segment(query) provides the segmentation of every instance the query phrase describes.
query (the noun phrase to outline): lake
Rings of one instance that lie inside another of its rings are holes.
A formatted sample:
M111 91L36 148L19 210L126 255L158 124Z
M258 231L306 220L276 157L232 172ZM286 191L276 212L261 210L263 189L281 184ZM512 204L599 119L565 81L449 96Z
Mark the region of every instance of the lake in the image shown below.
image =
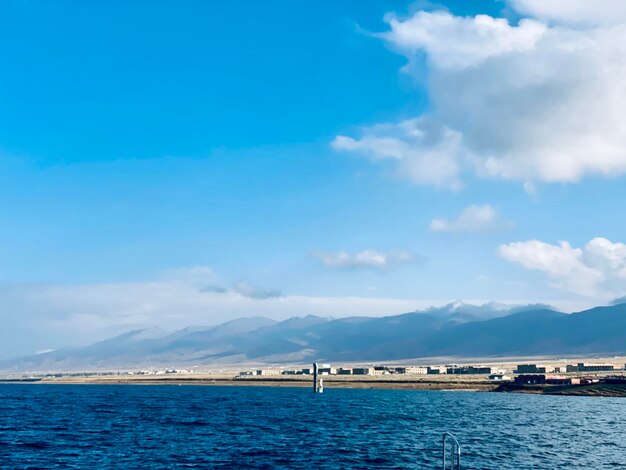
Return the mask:
M439 468L441 456L441 435L445 430L454 433L461 443L463 469L626 468L626 400L617 398L562 397L490 393L344 389L326 389L323 395L314 395L309 389L254 387L83 385L21 385L0 385L0 468L233 468L246 469L281 468Z

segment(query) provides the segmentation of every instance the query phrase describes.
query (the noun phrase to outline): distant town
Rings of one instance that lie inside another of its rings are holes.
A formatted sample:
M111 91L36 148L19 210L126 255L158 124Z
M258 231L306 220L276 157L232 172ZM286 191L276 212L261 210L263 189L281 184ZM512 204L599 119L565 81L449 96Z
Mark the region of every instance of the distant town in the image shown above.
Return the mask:
M451 363L436 365L334 365L327 363L317 363L318 380L322 379L325 386L332 388L391 388L421 390L447 390L496 391L538 393L583 394L602 396L626 396L626 358L617 357L609 359L583 362L579 360L569 361L563 359L543 362L514 362L461 364ZM185 368L148 368L136 370L55 372L45 372L1 377L0 382L19 382L72 384L155 384L249 386L284 386L307 387L313 382L313 364L306 366L289 367L285 366L259 367L237 370L231 367L209 370L196 366Z
M626 364L619 368L613 363L596 363L580 362L561 366L554 366L542 365L534 363L520 364L513 370L508 370L504 368L481 365L463 365L451 364L436 366L393 366L347 367L334 367L329 364L321 364L318 369L318 373L322 376L343 376L347 375L362 376L409 375L460 375L487 376L487 380L500 382L505 381L513 381L519 384L580 384L596 382L600 379L583 376L572 376L572 374L586 374L603 372L626 371ZM297 369L253 369L239 372L238 378L257 377L312 375L313 369L308 367Z

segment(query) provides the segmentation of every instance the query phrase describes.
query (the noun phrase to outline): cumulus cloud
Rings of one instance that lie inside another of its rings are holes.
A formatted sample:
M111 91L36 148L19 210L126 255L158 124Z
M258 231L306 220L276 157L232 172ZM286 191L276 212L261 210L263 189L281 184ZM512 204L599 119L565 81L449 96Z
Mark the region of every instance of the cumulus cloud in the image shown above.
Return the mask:
M400 250L387 252L371 250L366 250L359 252L352 253L344 252L321 252L314 255L325 265L330 268L347 269L354 269L367 268L385 270L393 267L418 261L418 258L413 254L407 251Z
M397 168L398 173L417 183L456 188L468 174L525 182L575 182L588 175L612 176L626 173L626 122L623 118L626 101L626 29L625 2L605 0L602 7L584 0L566 1L517 0L511 3L521 13L531 16L511 25L506 19L487 16L461 17L442 11L429 12L421 11L403 19L390 14L386 19L390 30L379 35L393 50L407 58L406 72L423 80L423 63L427 70L425 84L429 99L428 111L416 118L364 128L355 136L339 135L332 142L334 149L359 153L373 160L386 160ZM593 26L568 25L568 14L574 19L586 17L593 19ZM612 25L601 20L612 17Z
M506 260L518 263L528 269L542 271L547 273L555 286L565 290L587 296L608 295L618 295L626 293L626 245L622 243L614 243L605 238L598 237L591 240L582 248L574 248L565 240L556 245L535 240L506 244L499 246L499 253Z
M433 220L430 225L430 230L434 232L453 232L482 233L496 231L512 227L511 223L502 219L495 208L488 204L483 205L472 205L464 209L463 211L456 219L450 220L443 218L438 218Z
M447 12L440 11L430 12L421 11L407 19L401 20L392 15L388 19L390 31L381 35L386 40L397 50L412 60L417 52L427 52L431 64L443 69L462 69L474 66L492 58L514 53L523 53L533 50L546 31L546 27L543 23L530 19L521 20L516 27L511 26L506 19L480 15L473 17L456 17Z
M546 21L576 25L612 25L626 22L626 3L622 0L596 0L592 1L586 0L509 0L509 4L517 11L522 14L534 17Z

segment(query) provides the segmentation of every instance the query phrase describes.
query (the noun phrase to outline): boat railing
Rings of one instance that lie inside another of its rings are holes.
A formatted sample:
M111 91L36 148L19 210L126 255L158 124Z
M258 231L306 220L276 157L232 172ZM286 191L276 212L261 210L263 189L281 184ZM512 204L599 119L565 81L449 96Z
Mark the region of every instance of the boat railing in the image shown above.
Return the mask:
M442 439L442 470L461 470L461 450L460 445L456 437L448 432L444 432ZM450 466L448 466L447 453L448 455L448 443L450 443L450 451L451 457L450 461Z

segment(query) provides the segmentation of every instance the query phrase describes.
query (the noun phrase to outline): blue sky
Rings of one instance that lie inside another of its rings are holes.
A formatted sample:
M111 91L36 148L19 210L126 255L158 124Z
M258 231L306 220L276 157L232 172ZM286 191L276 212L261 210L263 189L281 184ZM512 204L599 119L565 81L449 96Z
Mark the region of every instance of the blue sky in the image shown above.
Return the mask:
M548 10L537 0L423 3L397 1L235 2L92 2L13 0L0 5L0 220L0 302L8 345L0 354L58 347L80 337L87 341L135 326L213 323L243 315L262 314L279 318L310 313L329 315L398 313L458 299L509 302L550 302L565 309L605 302L626 293L624 224L619 202L625 198L626 142L619 106L626 98L620 84L622 9L606 0L615 11L607 17L577 8ZM187 293L201 291L206 296L191 300ZM563 53L565 43L575 52Z

